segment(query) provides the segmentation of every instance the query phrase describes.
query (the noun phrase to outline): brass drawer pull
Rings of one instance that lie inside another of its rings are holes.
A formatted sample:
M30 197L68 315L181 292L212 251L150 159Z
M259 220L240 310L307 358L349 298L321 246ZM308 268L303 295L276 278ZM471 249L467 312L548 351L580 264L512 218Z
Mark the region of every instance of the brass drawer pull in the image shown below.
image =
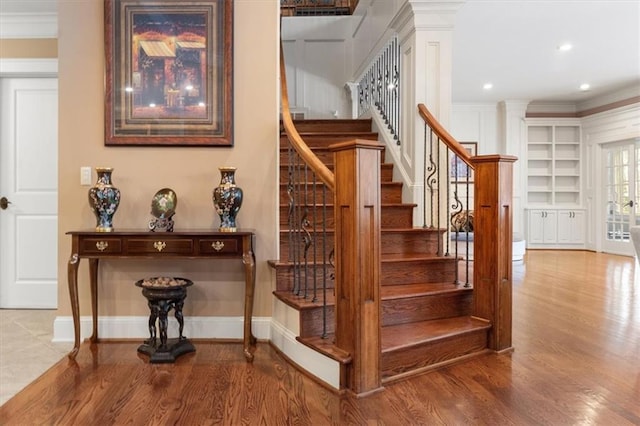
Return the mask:
M96 243L96 248L100 251L102 252L103 251L108 247L108 242L103 241L99 241L97 242Z
M215 251L221 251L224 247L224 242L220 241L216 241L212 243L211 246Z
M166 246L166 243L161 241L156 241L158 242L154 242L153 247L159 251L157 252L161 252Z

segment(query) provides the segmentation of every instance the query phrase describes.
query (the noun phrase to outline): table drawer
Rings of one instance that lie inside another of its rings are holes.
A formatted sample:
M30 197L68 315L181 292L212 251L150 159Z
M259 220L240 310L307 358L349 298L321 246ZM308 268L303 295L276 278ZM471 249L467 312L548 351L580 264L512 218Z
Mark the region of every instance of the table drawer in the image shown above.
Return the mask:
M122 243L120 239L114 238L86 238L81 240L79 251L79 255L98 254L119 254L122 250Z
M193 239L169 239L160 237L155 239L141 239L131 238L127 239L126 253L130 255L149 254L171 254L192 255L194 250Z
M218 255L242 254L242 237L218 237L220 238L205 239L201 239L199 244L200 252L201 254L212 255L220 254Z

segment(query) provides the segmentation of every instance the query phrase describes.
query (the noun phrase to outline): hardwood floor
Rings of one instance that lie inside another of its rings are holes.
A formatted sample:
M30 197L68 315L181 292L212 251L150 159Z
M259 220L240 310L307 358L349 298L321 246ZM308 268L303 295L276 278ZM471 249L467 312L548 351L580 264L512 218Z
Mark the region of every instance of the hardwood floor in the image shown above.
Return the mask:
M253 365L245 363L241 344L195 342L196 353L185 355L174 364L152 365L135 352L139 343L104 343L91 347L86 343L82 344L76 363L64 359L0 408L0 425L62 424L66 425L155 424L374 425L459 425L463 424L484 425L640 425L640 268L632 258L576 251L533 251L529 250L522 265L514 264L513 340L515 352L485 355L411 379L387 385L384 390L364 398L337 395L314 382L285 361L266 343L258 344Z

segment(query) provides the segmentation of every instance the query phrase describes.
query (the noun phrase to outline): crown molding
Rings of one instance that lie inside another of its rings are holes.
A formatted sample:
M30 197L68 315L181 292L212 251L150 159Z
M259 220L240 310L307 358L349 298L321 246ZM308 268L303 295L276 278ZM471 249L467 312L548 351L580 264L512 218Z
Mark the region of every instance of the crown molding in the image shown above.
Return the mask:
M56 77L58 73L58 58L46 58L42 59L38 58L0 58L0 77L25 77L29 76L40 77Z
M58 20L57 13L43 13L39 14L25 13L4 13L0 15L0 39L28 39L51 38L57 38L58 30Z

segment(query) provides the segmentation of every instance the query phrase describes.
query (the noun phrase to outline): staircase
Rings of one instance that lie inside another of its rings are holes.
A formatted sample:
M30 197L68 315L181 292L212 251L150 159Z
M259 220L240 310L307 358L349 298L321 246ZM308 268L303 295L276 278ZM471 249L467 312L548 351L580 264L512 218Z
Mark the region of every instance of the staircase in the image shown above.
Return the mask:
M451 256L442 255L442 244L438 244L444 237L445 229L414 227L412 221L414 204L402 203L402 183L393 182L393 164L385 163L383 150L381 169L381 323L381 377L384 384L486 351L490 322L470 316L473 309L473 288L457 284L458 260ZM328 280L326 291L320 289L314 293L311 288L299 295L293 294L294 276L289 256L288 220L289 198L287 191L288 170L287 137L283 133L281 137L280 176L280 260L269 262L276 272L275 297L299 312L299 341L345 364L350 362L350 355L333 346L333 333L335 328L333 280ZM377 140L377 134L371 131L371 120L297 120L294 125L312 151L331 169L333 160L329 145L355 139ZM333 233L333 206L329 207L326 219L326 253L316 252L307 269L300 274L310 282L321 274L318 264L327 259L336 239L341 239ZM321 200L320 184L308 183L305 187L309 200ZM332 204L332 194L328 193L326 202ZM311 236L316 241L324 237L319 234ZM309 204L307 208L312 211L318 207ZM314 218L323 216L308 214Z

